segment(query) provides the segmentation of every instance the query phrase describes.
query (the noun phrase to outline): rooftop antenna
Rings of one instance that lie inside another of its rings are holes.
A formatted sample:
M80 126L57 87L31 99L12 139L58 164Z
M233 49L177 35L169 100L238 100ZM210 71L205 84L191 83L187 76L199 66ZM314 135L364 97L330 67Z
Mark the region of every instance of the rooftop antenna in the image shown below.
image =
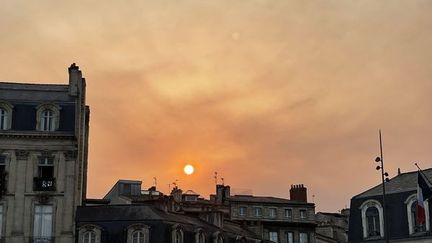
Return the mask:
M382 188L382 200L383 204L384 232L384 239L386 243L389 243L388 225L386 210L386 191L385 182L389 182L389 179L384 177L388 177L388 174L384 169L383 144L382 141L381 129L379 129L379 138L380 156L375 159L375 162L380 163L380 167L379 164L376 168L376 170L381 170Z
M169 190L170 193L171 191L171 183L168 184Z
M217 180L218 176L216 175L219 173L215 172L214 173L215 184L217 185Z
M315 195L313 193L312 198L312 202L315 203Z
M155 177L153 177L153 184L156 188L157 186L157 178Z

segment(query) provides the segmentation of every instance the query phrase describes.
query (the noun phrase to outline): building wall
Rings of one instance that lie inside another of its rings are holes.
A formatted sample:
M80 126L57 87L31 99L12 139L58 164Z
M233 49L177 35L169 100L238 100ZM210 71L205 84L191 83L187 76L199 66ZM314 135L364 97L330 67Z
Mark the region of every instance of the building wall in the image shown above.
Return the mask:
M249 229L265 239L269 240L269 232L278 232L278 243L287 243L287 233L289 232L293 233L294 238L294 242L299 242L300 233L306 233L308 236L308 242L313 243L315 242L315 211L313 204L305 203L288 203L284 204L276 203L268 203L264 202L260 203L252 202L242 202L230 201L231 213L231 219L237 222L241 222ZM262 209L262 217L256 217L253 210L258 207ZM241 216L239 212L241 207L245 207L247 209L247 213L245 216ZM292 215L291 217L285 217L285 209L291 209ZM270 217L270 209L276 209L276 217ZM305 218L300 218L300 210L305 210L306 214Z
M5 173L4 177L7 185L0 198L0 207L2 211L0 221L1 225L0 232L3 242L14 243L32 242L34 227L36 206L47 205L52 207L52 229L51 236L54 237L56 243L70 243L75 242L75 234L74 221L76 207L80 205L85 197L88 139L89 108L85 104L85 82L77 66L73 65L69 68L70 84L66 85L0 83L0 105L7 104L13 105L12 114L12 123L9 129L0 130L0 155L5 157ZM54 131L41 131L37 129L38 120L37 109L38 105L50 105L59 107L58 128ZM48 190L44 187L35 188L35 178L40 178L38 174L40 156L48 156L53 158L53 175L55 182L55 187L47 186L54 190Z

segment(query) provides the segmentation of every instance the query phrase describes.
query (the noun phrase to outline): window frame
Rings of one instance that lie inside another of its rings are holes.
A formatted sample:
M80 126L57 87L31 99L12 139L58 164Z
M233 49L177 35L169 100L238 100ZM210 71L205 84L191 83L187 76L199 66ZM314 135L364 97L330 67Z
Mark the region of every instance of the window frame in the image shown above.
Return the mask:
M307 214L307 209L300 209L299 212L299 218L305 220L303 219L308 219L308 214L307 216L308 212ZM304 215L301 214L304 212Z
M269 240L276 243L279 243L279 235L277 231L270 231L268 232L269 234ZM273 237L271 237L275 235L276 237L276 241L272 240Z
M96 225L88 224L86 224L79 227L78 228L78 243L86 243L84 240L85 234L90 231L94 233L95 233L96 238L95 239L95 243L100 243L101 239L101 234L102 228Z
M270 207L269 210L269 218L277 218L278 214L278 211L276 207ZM274 213L272 216L271 212L275 212Z
M285 208L284 211L284 217L290 219L294 218L293 217L293 209L291 208ZM290 212L288 215L287 212Z
M203 230L201 229L199 229L195 231L195 243L205 243L206 241L206 236ZM201 241L202 240L204 241Z
M430 224L429 219L430 221L429 212L429 200L425 200L424 202L425 210L425 215L426 227L425 231L415 232L415 221L416 219L412 217L411 208L414 203L417 202L417 194L415 193L411 195L405 200L406 207L408 223L409 235L413 235L413 234L426 232L430 231Z
M55 104L42 104L36 107L37 112L36 115L36 129L37 131L48 132L53 132L58 130L59 129L60 117L60 113L61 107ZM45 124L46 123L43 114L47 111L52 111L52 115L51 117L49 129L46 129Z
M142 233L143 235L143 242L145 243L149 243L150 229L150 227L144 224L131 224L133 225L129 225L127 229L127 243L134 243L134 234L137 233Z
M13 116L13 108L14 106L7 102L1 101L0 102L0 110L2 110L4 111L4 115L2 116L1 112L0 115L0 131L10 130L11 128Z
M247 207L245 206L239 206L239 211L238 211L239 213L237 214L241 217L246 217L247 215ZM244 211L242 214L242 209L244 209Z
M288 243L294 243L294 232L292 231L286 231L285 234L286 238L286 242ZM291 242L289 240L289 236L290 234L292 238L291 237Z
M299 232L299 243L309 243L310 239L309 241L309 234L306 232ZM306 242L302 242L302 235L306 235Z
M362 204L359 208L361 211L361 216L363 232L363 239L374 238L378 237L383 238L384 237L384 233L383 214L383 209L380 202L376 200L373 199L369 199L362 203ZM377 208L379 213L380 231L380 236L369 236L368 227L367 223L366 212L369 207L375 207Z
M55 210L54 205L50 204L35 204L33 208L33 223L32 238L35 239L52 239L54 236L54 230L55 224L54 220L55 216ZM47 227L46 226L45 224L46 216L46 215L50 215L50 232L43 232L43 228ZM50 208L50 212L44 212L44 209L48 209L46 208ZM49 233L46 236L45 233Z
M261 218L259 217L263 217L263 208L261 207L254 207L254 217ZM260 213L261 214L258 214L258 210Z

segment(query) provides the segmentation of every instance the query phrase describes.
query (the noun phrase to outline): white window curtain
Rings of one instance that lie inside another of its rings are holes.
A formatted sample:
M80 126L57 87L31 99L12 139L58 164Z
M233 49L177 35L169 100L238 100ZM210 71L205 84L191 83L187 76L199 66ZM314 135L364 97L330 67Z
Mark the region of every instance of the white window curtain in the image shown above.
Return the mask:
M274 242L277 243L278 243L278 233L276 232L269 232L269 240Z
M52 237L52 223L53 207L50 205L36 205L35 207L34 224L34 231L33 235L35 239L47 240L45 241L40 241L43 242L50 242L50 238Z
M300 239L300 243L308 243L308 235L305 233L300 233L299 237Z

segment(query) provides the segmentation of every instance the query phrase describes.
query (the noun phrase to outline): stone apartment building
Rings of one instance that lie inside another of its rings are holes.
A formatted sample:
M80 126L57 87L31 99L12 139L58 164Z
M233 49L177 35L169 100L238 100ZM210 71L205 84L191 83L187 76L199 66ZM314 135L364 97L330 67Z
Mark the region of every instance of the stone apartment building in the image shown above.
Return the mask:
M278 243L315 243L315 204L307 202L307 189L302 185L292 185L290 191L290 199L271 197L267 197L247 195L237 195L229 196L229 192L227 193L230 207L231 220L240 223L265 239Z
M86 196L86 183L89 111L85 98L85 81L77 65L73 64L69 67L69 84L35 84L0 82L0 191L1 195L0 204L0 234L1 242L12 243L34 242L41 243L70 243L75 242L74 218L77 206L81 205Z

